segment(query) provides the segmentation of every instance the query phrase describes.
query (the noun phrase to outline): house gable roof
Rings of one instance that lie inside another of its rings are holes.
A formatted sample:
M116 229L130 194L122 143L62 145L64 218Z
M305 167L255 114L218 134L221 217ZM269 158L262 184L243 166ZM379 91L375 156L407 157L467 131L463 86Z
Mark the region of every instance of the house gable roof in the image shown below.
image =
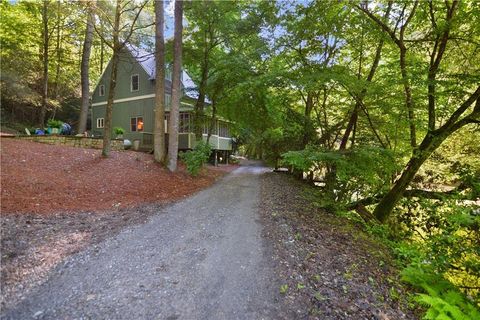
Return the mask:
M155 57L154 53L152 53L137 47L131 44L127 43L126 48L147 73L150 80L154 80L156 77L156 64ZM198 99L199 93L197 87L192 79L186 71L182 70L182 84L185 90L185 94L189 97L193 99ZM206 96L206 102L210 104L210 101ZM165 79L169 82L171 80Z

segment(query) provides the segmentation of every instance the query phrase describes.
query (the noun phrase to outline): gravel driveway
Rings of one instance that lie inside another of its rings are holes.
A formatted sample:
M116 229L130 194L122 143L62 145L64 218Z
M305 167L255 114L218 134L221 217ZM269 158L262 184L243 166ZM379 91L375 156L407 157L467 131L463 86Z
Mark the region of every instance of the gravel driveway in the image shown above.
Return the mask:
M127 229L116 236L71 257L53 272L48 281L35 290L22 302L11 309L2 311L2 319L216 319L277 319L279 314L279 283L273 271L270 246L262 239L257 207L260 194L260 175L266 169L253 165L241 167L221 180L212 187L164 209L154 216L148 223Z

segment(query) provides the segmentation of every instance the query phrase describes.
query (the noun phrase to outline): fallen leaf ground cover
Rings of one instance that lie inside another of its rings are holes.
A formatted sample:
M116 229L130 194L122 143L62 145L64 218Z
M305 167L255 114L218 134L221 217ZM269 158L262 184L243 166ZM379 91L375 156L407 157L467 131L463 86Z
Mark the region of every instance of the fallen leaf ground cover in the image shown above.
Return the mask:
M295 318L302 319L416 319L415 314L409 308L405 288L399 285L400 281L388 250L369 236L361 227L346 219L326 212L312 204L305 196L305 189L312 188L283 173L269 173L262 176L261 209L261 216L264 227L264 237L273 243L273 255L278 274L283 284L278 289L283 295L286 308L296 312Z
M211 184L226 171L234 167L224 167L220 169L208 169L195 178L188 175L183 164L177 173L171 174L159 164L154 162L152 155L131 151L113 151L110 158L102 158L99 150L50 145L11 139L1 139L1 206L2 214L27 212L47 214L57 211L102 210L127 207L148 202L167 202L187 196Z

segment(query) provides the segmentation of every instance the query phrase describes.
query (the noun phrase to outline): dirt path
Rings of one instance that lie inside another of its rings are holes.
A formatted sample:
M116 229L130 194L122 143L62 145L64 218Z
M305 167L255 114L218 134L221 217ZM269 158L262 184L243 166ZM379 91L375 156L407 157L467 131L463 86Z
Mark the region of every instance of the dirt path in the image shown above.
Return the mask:
M147 223L124 230L120 234L67 259L66 263L54 271L47 282L42 285L17 306L3 312L2 318L11 319L73 319L81 318L140 319L278 319L280 315L279 304L279 284L274 271L269 247L262 239L257 209L260 193L260 173L264 172L263 167L247 166L238 169L208 189L166 208Z

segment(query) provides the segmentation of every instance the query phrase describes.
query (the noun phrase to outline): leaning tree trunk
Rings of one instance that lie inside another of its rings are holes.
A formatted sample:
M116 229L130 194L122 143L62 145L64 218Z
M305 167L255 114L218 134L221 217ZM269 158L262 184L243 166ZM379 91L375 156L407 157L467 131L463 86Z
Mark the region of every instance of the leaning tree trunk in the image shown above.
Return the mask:
M460 106L443 126L436 130L429 132L413 155L407 164L400 178L394 184L391 190L384 196L376 207L373 213L378 220L382 222L386 221L391 214L396 204L400 200L408 186L411 182L421 166L429 157L443 142L446 139L456 131L468 124L480 122L480 90L479 86L476 91ZM458 119L461 115L475 100L476 102L473 112L469 115L459 120Z
M176 171L177 167L178 147L178 137L179 113L181 94L182 96L180 78L181 80L182 50L182 32L183 28L182 24L183 12L183 1L176 0L175 4L174 15L175 24L174 37L174 56L172 76L172 98L170 116L169 136L168 155L168 169L172 172Z
M42 17L43 31L42 30L43 36L43 52L42 56L43 64L42 94L42 101L39 120L39 125L43 130L45 123L45 118L47 106L48 88L48 55L49 41L48 18L48 0L44 0L43 3Z
M385 195L376 207L373 213L379 221L384 222L389 216L397 203L402 197L407 187L411 182L421 166L446 138L449 135L442 135L434 136L430 135L424 139L418 149L414 151L414 154L406 166L400 178L395 183L391 190Z
M165 111L165 55L164 32L164 1L155 1L155 45L156 53L155 51L156 69L155 92L155 117L154 140L154 158L156 162L163 163L165 160L165 125L164 121Z
M83 49L82 53L81 70L81 92L82 96L81 101L81 105L79 121L77 133L80 134L86 132L89 103L89 65L93 36L94 29L93 22L93 12L92 8L88 7L86 28Z

